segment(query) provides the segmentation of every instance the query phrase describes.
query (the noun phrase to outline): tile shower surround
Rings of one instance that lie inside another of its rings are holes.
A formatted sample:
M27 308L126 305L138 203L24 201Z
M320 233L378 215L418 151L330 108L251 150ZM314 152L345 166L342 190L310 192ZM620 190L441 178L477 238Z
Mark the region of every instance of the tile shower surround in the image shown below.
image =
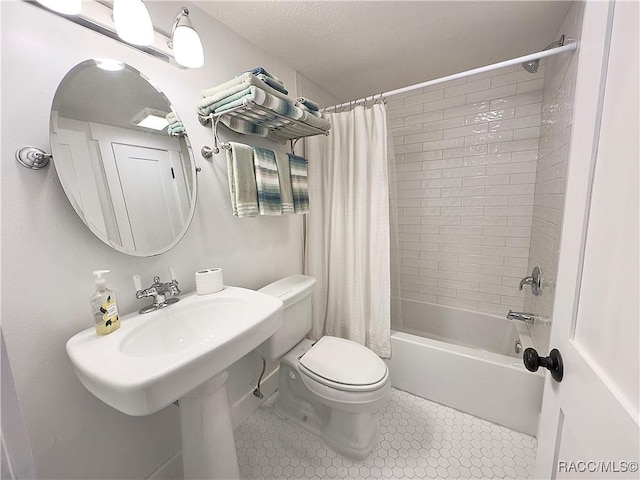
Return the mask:
M545 67L542 61L538 73L530 74L518 65L422 89L389 101L387 105L396 160L396 177L399 249L391 255L400 265L400 297L409 299L500 314L524 308L524 292L517 291L520 279L527 275L541 119Z

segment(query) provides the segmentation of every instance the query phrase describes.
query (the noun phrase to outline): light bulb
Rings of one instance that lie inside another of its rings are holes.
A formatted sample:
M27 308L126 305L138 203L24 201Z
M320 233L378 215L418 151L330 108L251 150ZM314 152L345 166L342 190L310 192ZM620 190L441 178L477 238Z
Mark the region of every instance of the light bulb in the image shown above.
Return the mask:
M190 68L198 68L204 66L204 56L203 47L199 35L194 29L188 26L177 26L173 34L173 49L176 62L185 67Z
M38 2L47 8L63 14L70 15L78 15L81 11L81 0L38 0Z
M115 0L113 7L113 14L116 30L119 37L126 42L136 45L149 45L153 43L154 39L154 32L152 22L148 11L142 0Z

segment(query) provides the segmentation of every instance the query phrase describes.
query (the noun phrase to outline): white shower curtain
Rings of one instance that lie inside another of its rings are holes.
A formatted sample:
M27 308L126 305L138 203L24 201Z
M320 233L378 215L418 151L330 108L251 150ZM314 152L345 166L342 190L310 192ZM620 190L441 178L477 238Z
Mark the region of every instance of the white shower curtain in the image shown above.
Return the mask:
M306 232L306 272L318 280L313 296L313 326L311 335L315 340L326 334L349 339L365 345L382 357L390 357L390 259L389 200L387 158L387 130L386 109L383 103L368 107L358 106L347 112L327 114L332 126L329 137L318 136L307 139L305 146L308 162L310 212L307 217Z

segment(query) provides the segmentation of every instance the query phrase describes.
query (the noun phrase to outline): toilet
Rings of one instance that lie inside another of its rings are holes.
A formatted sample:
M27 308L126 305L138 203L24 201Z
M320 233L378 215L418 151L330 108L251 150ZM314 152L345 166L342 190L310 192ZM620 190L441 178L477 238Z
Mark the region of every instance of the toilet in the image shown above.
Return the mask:
M274 407L279 414L322 438L328 446L341 455L358 460L363 460L370 454L377 441L379 421L375 411L386 399L390 391L390 376L385 362L369 349L353 341L326 335L316 342L306 339L306 335L311 329L311 296L316 280L312 277L301 275L292 275L268 285L258 291L278 298L284 302L283 325L278 331L257 348L257 352L264 358L272 361L280 359L279 388Z

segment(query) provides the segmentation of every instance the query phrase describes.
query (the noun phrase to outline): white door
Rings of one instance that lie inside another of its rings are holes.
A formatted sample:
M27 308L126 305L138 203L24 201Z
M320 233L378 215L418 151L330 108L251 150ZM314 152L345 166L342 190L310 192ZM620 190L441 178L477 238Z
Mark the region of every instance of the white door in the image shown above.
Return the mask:
M184 225L176 184L175 171L172 166L169 152L165 150L114 143L112 145L117 166L119 178L126 204L127 213L136 250L148 251L171 244Z
M639 266L639 100L639 2L620 1L615 3L587 1L581 41L565 210L557 286L550 345L561 352L564 362L564 377L559 384L547 376L538 439L537 478L638 478L639 436ZM538 352L545 356L550 352Z

